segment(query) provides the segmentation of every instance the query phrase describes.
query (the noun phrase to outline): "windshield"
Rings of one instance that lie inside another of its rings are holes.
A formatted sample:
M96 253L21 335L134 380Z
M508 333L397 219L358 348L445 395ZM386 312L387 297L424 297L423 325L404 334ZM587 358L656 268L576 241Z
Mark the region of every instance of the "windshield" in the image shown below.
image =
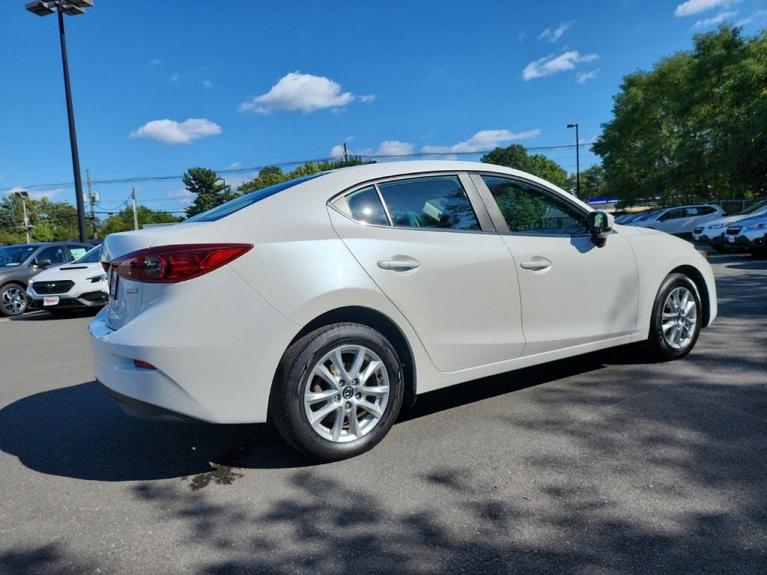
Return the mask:
M326 173L322 172L279 183L244 195L188 219L183 222L207 222L216 221L270 196L299 184L317 177Z
M34 245L17 245L15 246L8 246L0 249L0 267L13 267L22 264L35 250L38 247Z
M636 217L633 221L640 221L645 220L658 213L661 210L650 210L643 213Z
M741 215L745 215L753 213L767 208L767 200L763 200L765 201L758 202L751 206L745 209L740 212Z
M101 254L101 245L99 245L89 251L84 255L78 259L71 263L73 264L80 264L99 263Z

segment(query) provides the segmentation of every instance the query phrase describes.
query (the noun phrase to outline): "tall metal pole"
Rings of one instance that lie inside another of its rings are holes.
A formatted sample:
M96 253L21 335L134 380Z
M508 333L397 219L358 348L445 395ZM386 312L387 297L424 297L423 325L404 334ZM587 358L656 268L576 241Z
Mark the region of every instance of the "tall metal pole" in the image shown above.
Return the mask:
M86 179L88 190L88 198L90 214L91 226L92 233L94 240L97 235L96 225L95 208L95 199L96 195L93 191L93 181L91 177L90 173L88 169L86 169Z
M29 218L26 203L26 198L22 195L21 197L22 199L23 217L26 241L27 244L31 243L30 231Z
M580 146L579 141L579 124L577 123L575 124L576 138L576 195L579 199L581 197L580 190L580 174L579 151Z
M59 27L62 59L68 117L70 141L74 178L78 219L79 240L83 242L87 240L87 234L85 218L82 185L73 106L71 91L65 34L64 21L64 15L59 1L57 12Z

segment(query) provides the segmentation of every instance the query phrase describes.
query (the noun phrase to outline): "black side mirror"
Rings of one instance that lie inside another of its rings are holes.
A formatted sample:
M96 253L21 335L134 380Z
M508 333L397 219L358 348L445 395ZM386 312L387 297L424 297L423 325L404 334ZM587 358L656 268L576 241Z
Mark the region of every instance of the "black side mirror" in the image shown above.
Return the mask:
M594 211L589 213L588 218L588 229L595 243L604 243L612 229L611 217L606 212L600 211Z
M49 259L45 259L47 260L40 260L36 261L35 265L39 268L45 268L51 265L52 263L53 262Z

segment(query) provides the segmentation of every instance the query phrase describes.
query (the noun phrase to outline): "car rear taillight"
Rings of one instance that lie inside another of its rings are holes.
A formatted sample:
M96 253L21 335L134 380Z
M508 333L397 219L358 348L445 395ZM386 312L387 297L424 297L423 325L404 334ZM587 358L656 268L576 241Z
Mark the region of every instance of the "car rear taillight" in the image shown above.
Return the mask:
M113 260L111 264L116 273L122 278L140 282L157 283L177 283L201 276L228 263L252 249L252 244L228 244L197 244L175 245L148 248L130 253Z

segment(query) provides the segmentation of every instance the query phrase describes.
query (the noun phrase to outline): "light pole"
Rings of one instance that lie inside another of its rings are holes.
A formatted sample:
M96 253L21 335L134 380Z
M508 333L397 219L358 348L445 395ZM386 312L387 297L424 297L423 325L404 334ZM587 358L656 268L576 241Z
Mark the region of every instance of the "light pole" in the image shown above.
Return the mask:
M10 193L17 195L21 198L23 213L23 227L25 231L26 241L27 244L31 243L30 232L31 227L32 227L29 223L29 216L27 210L26 201L29 197L28 191L24 190L15 190Z
M46 16L54 13L58 14L59 31L66 99L72 160L73 167L78 219L79 240L85 242L87 237L81 176L74 115L70 83L64 24L64 14L71 16L85 14L85 9L93 6L93 0L36 0L25 5L27 10L39 16Z
M580 197L580 179L579 156L579 123L569 123L566 128L575 128L576 140L576 197Z

